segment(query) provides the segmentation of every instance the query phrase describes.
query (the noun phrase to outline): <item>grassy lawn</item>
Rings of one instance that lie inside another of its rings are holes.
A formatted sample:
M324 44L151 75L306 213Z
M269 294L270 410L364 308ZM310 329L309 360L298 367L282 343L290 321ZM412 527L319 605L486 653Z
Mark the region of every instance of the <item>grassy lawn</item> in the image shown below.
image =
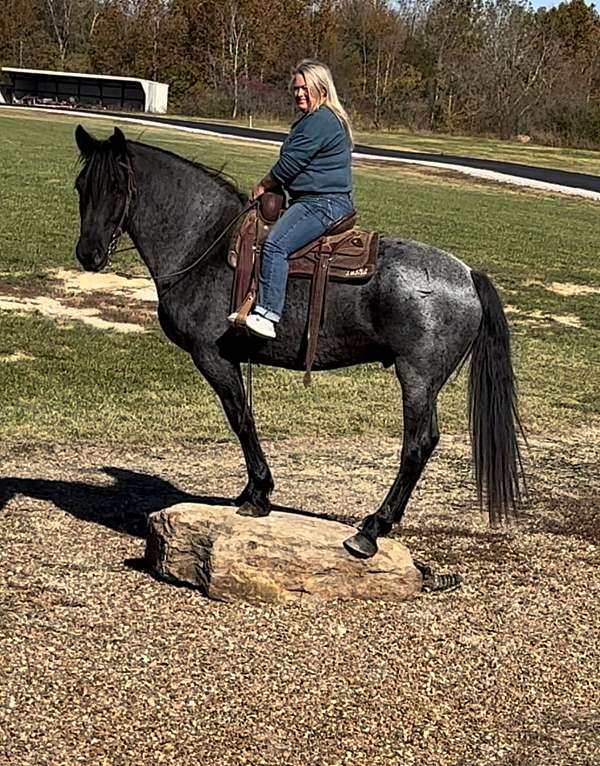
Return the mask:
M511 309L514 347L525 424L533 431L550 431L600 425L600 292L565 295L550 289L555 282L600 288L598 203L518 189L412 167L357 164L355 171L356 200L362 223L393 235L423 240L453 252L472 266L489 272ZM144 335L127 336L88 328L80 324L61 324L39 316L20 316L0 312L0 360L17 353L28 355L19 361L0 361L3 418L0 434L6 444L61 441L143 443L189 442L231 438L213 394L195 371L189 358L164 339L157 328ZM77 198L72 186L77 170L73 133L76 121L69 117L17 114L0 111L0 199L0 269L3 278L23 290L43 292L47 270L57 268L77 269L72 251L78 235ZM398 434L401 428L398 387L391 372L372 366L318 375L312 390L304 391L300 375L259 367L255 372L255 408L261 432L269 436L305 435ZM278 149L124 124L126 134L218 167L223 166L246 189L271 165ZM465 377L464 372L441 396L442 430L461 433L466 430ZM123 274L144 274L144 268L134 252L119 256L118 268ZM109 133L108 121L85 120L86 126L100 136ZM560 322L574 316L571 327Z

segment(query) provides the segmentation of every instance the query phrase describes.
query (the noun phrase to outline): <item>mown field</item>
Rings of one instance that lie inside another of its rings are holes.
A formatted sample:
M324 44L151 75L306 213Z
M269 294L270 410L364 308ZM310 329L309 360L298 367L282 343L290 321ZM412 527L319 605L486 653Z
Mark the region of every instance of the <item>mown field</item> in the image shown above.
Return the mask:
M451 251L470 265L489 272L509 305L524 421L533 432L599 422L600 412L597 370L600 363L597 241L600 235L597 203L473 181L448 173L418 171L408 166L386 167L360 163L355 169L356 199L362 223L394 236L411 237ZM230 437L219 407L187 357L165 341L155 324L146 335L131 337L38 317L3 312L0 339L2 355L28 354L27 359L0 367L3 413L0 435L8 443L75 439L126 442L199 440ZM26 117L3 112L0 116L2 210L0 230L2 280L14 292L52 291L52 269L77 269L73 253L78 231L77 199L72 184L78 168L70 118ZM325 433L333 435L398 434L401 426L398 388L392 373L374 366L318 375L314 389L304 392L299 375L259 368L255 377L255 407L262 434L272 437ZM217 167L223 167L245 189L268 168L277 150L128 126L125 132ZM464 374L446 389L441 400L442 427L447 432L465 432ZM122 275L144 275L143 265L133 252L119 255L113 267ZM101 135L108 132L105 122L89 120L88 127ZM554 284L576 285L569 295L554 290ZM371 407L346 408L348 398L359 403L370 401Z
M598 766L600 758L598 607L600 595L600 287L598 203L475 181L450 173L363 163L355 167L356 199L363 223L389 234L432 242L493 276L507 307L529 448L524 454L529 485L517 528L490 530L478 512L467 437L464 371L441 396L442 440L412 496L404 521L394 532L418 561L465 576L461 589L400 603L303 600L280 604L220 603L152 579L142 567L148 513L182 502L227 503L245 484L245 466L218 405L186 356L163 338L154 318L143 267L132 252L117 256L114 274L81 276L73 255L78 227L73 119L0 111L0 567L0 766L182 766ZM317 375L312 389L304 391L300 374L257 368L254 381L255 413L276 484L273 500L280 511L322 515L355 526L382 501L397 471L401 423L398 387L391 372L369 366ZM246 188L268 168L277 150L124 126L126 133L226 170ZM85 127L106 136L108 123L88 120Z

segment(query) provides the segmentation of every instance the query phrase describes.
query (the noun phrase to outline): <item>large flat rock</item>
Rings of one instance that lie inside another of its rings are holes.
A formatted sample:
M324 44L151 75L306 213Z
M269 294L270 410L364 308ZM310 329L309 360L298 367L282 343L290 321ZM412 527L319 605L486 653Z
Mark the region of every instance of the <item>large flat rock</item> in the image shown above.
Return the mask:
M358 560L347 553L341 543L356 531L349 525L294 513L274 512L263 518L241 517L233 507L185 503L151 514L145 558L150 570L157 576L168 581L198 588L209 597L226 601L281 602L303 599L361 599L399 601L412 597L421 591L422 578L407 548L397 540L381 539L379 553L370 560Z

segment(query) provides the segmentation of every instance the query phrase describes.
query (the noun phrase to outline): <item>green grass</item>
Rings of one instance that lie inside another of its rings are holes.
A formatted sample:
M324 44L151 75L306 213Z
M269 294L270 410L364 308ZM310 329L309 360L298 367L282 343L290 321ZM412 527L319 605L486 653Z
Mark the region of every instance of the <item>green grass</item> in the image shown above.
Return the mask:
M547 317L544 326L514 323L513 338L524 420L532 431L552 431L600 424L600 294L563 297L545 288L553 282L571 282L600 287L597 245L600 238L597 203L425 172L410 167L357 166L355 170L356 199L362 223L394 235L419 239L451 251L474 267L485 269L501 289L505 301L522 313L539 312ZM1 419L0 434L5 444L46 441L161 443L231 438L218 403L185 354L166 341L157 329L149 334L131 336L93 330L82 325L62 326L41 317L20 317L0 312L0 356L26 351L32 359L0 363ZM72 254L79 226L74 180L77 171L72 118L15 115L2 111L0 115L0 194L3 202L0 223L0 271L14 282L43 290L46 271L52 268L77 268ZM397 435L401 428L399 390L392 373L374 365L318 375L312 389L304 391L300 375L262 367L255 369L255 408L261 432L267 436ZM244 189L263 174L276 156L276 149L124 125L126 133L201 161L226 168ZM441 398L442 430L463 433L466 427L465 374L447 386ZM145 271L135 253L119 255L118 270L130 274ZM578 316L582 328L563 327L548 317L566 314ZM110 130L106 121L86 120L86 125L101 136Z

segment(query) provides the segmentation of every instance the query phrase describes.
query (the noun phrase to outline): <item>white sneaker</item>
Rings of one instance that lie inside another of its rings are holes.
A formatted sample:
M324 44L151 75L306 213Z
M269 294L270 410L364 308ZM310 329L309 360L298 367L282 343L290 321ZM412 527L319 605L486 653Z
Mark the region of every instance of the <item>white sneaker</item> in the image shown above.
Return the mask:
M274 339L276 336L274 322L262 316L255 314L250 314L247 318L246 325L253 333L263 338Z
M235 323L238 317L238 312L232 312L227 318L228 321L233 324Z

